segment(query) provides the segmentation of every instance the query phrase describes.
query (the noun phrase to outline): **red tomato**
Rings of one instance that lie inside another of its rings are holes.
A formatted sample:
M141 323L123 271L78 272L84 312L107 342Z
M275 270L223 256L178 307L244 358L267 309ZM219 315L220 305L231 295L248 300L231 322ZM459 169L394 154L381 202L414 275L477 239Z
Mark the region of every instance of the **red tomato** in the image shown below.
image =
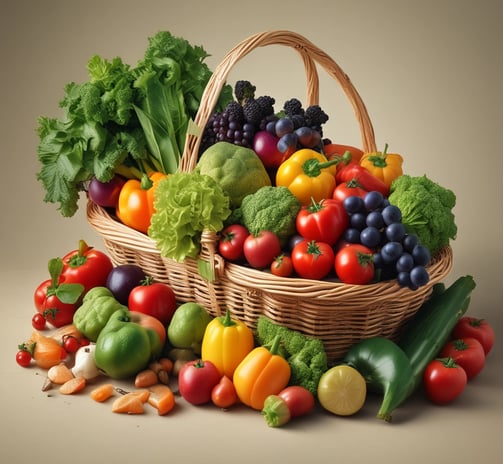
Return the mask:
M363 187L356 179L352 179L339 184L334 188L333 199L340 201L341 203L349 196L357 196L363 199L368 192Z
M293 272L293 265L291 257L285 254L281 254L275 258L271 264L270 270L272 274L278 276L282 277L286 277L290 276Z
M305 240L297 244L292 251L291 257L294 269L300 277L310 279L322 279L328 275L333 268L334 254L332 247L326 243L312 240L310 241Z
M481 372L485 365L485 355L484 350L481 344L477 339L470 337L464 337L466 338L452 340L446 343L439 353L439 357L452 357L456 363L464 369L467 375L467 379L469 380L477 376Z
M28 367L31 363L32 357L30 353L27 350L21 349L16 353L16 361L20 366L24 367Z
M220 382L221 377L217 368L212 362L198 359L190 361L183 365L178 375L178 379L179 391L182 397L191 404L198 405L204 404L210 402L213 388Z
M425 391L429 399L436 404L446 404L451 402L461 395L465 388L467 383L467 375L463 368L456 364L452 358L444 358L442 359L433 359L427 366L423 375L423 379Z
M65 283L81 283L84 287L84 293L97 286L106 286L108 275L113 267L112 261L106 254L87 245L85 241L79 240L79 248L68 253L63 258L64 265L61 276Z
M214 405L220 408L226 409L238 402L238 397L236 392L235 387L231 379L225 375L220 379L219 383L214 386L211 393L211 399Z
M63 303L52 290L52 280L48 279L40 284L35 290L34 299L35 306L37 310L45 319L48 323L57 328L69 324L73 322L73 316L78 306L76 303Z
M299 234L307 240L313 240L326 243L331 246L335 244L347 228L349 223L348 215L344 207L341 202L331 199L325 199L318 203L313 201L311 205L302 207L297 216L296 221L296 227Z
M312 411L315 405L314 395L304 387L293 385L287 387L280 392L278 396L283 399L286 403L290 412L291 417L298 417L306 415Z
M129 310L147 314L156 318L164 325L168 325L176 309L177 305L175 293L169 285L159 282L153 284L151 279L147 279L145 283L132 289L128 298L128 306Z
M32 316L32 327L36 330L44 330L46 327L46 322L47 322L43 314L42 314L38 312Z
M218 249L221 256L230 261L240 261L244 259L244 252L243 248L245 239L249 236L249 231L243 226L239 224L232 224L223 229L218 245Z
M248 263L254 268L259 269L263 269L270 266L275 257L277 257L281 252L280 240L276 234L268 230L264 230L255 235L256 234L249 234L245 240L243 245L244 255Z
M360 244L349 244L339 250L335 256L335 272L341 281L348 284L365 284L371 281L374 276L373 251L368 248Z
M79 349L81 345L78 339L72 335L63 335L62 342L64 350L69 353L74 353Z
M486 356L491 350L494 344L495 338L495 333L491 325L486 320L468 316L464 316L458 321L453 330L452 335L453 338L459 338L472 337L477 339L482 345Z

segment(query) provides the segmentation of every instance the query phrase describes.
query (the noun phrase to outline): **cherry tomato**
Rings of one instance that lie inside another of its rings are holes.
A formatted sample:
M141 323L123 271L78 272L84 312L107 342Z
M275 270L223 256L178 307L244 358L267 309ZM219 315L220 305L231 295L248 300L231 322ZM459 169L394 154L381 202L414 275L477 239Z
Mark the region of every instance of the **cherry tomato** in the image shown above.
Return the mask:
M341 281L348 284L365 284L371 281L374 276L373 251L368 248L360 244L349 244L339 250L335 256L335 272Z
M40 284L36 289L34 295L34 302L37 310L48 323L55 327L61 327L73 322L73 316L78 306L74 303L64 303L50 290L52 285L52 280L48 279Z
M338 184L336 187L333 194L333 199L342 202L349 196L357 196L363 199L368 192L363 187L356 179L352 179Z
M332 246L337 242L347 228L349 223L348 215L342 203L332 199L326 199L319 202L313 200L311 205L302 207L296 218L296 227L299 234L307 240L313 240L326 243Z
M244 259L244 252L243 247L245 239L249 236L249 231L243 226L239 224L232 224L223 229L218 244L218 250L221 256L230 261L236 262Z
M446 404L451 402L461 395L465 388L467 383L467 375L463 368L456 364L452 358L439 358L431 361L426 368L423 375L423 380L425 391L427 396L433 403L440 404Z
M271 264L270 270L272 274L278 276L283 277L287 277L293 274L293 265L292 260L290 256L283 254L281 254L275 258Z
M77 338L72 335L64 335L62 339L62 343L63 347L67 353L75 353L81 346L81 344Z
M262 269L269 267L276 256L278 256L281 252L280 240L276 234L268 230L264 230L255 235L256 234L249 234L245 240L243 246L244 254L247 261L253 268Z
M108 275L113 268L112 262L108 255L87 245L85 241L80 240L78 249L72 251L66 254L63 258L63 268L61 276L65 283L79 283L83 285L85 293L94 287L106 285Z
M472 337L465 337L465 338L450 340L446 344L441 350L439 354L440 357L452 357L456 363L464 369L467 375L467 379L469 380L477 376L483 369L485 365L485 352L480 342L476 339Z
M306 415L312 411L315 405L314 395L304 387L294 385L286 387L277 395L285 401L292 417L298 417Z
M24 367L28 367L31 363L32 357L28 350L22 349L20 349L16 354L16 361L20 366Z
M472 337L477 339L482 345L486 356L491 350L494 344L495 338L495 333L491 325L486 320L468 316L463 316L456 324L452 332L452 338L459 338Z
M33 315L32 320L32 327L36 330L44 330L46 327L46 322L47 322L43 314L37 312L37 313Z
M211 392L211 400L214 405L220 408L226 409L238 402L238 397L233 383L231 379L225 375L220 379L219 383L214 386Z
M210 402L213 388L220 382L221 377L217 368L212 362L199 359L189 361L179 370L178 379L179 391L182 397L191 404L198 405L204 404Z
M296 245L292 251L291 257L293 265L295 271L300 277L310 279L322 279L328 275L333 268L334 256L333 249L327 243L321 242L304 240Z
M130 311L134 311L146 314L154 317L160 321L164 326L168 325L177 307L176 297L172 288L167 284L160 282L154 282L150 279L146 279L144 283L132 289L128 298L128 307Z

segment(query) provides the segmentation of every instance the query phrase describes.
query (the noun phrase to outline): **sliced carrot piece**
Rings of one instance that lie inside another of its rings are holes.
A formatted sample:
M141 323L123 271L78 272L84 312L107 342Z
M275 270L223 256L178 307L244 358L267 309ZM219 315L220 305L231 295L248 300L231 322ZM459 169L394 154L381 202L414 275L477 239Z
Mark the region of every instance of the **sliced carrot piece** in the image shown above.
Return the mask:
M86 379L83 377L74 377L66 382L60 386L59 391L62 394L69 395L74 394L84 389L86 385Z
M115 394L115 390L113 385L108 383L109 384L104 384L97 387L90 392L90 395L93 400L99 402L103 402L107 400Z
M153 407L157 409L159 415L164 415L170 412L174 408L175 404L175 398L173 392L167 385L161 384L157 384L150 387L151 394L147 402Z
M61 385L75 377L72 372L65 363L61 363L56 365L49 368L47 372L47 378L54 384Z
M146 403L148 400L150 395L150 391L147 389L138 389L140 390L135 390L127 394L129 394L138 397L142 403Z
M144 403L141 399L140 395L133 393L128 393L115 399L112 405L112 412L116 413L131 414L144 414Z

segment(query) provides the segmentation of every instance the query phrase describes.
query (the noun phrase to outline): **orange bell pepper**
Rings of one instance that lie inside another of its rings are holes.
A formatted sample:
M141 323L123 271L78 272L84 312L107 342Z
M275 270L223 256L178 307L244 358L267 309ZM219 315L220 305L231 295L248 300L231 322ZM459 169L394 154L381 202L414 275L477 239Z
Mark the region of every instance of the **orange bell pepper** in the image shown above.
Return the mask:
M304 206L311 204L313 198L317 202L327 198L331 198L336 185L335 177L338 163L338 159L328 161L324 155L314 150L305 148L295 152L285 161L279 167L276 174L276 186L286 186L295 196L300 202Z
M281 390L287 386L291 375L291 369L289 363L281 356L276 354L280 344L281 338L278 334L274 340L270 350L263 346L256 347L244 358L234 371L233 381L238 397L242 403L254 409L259 410L263 408L265 400L270 394L278 394Z
M116 213L121 222L130 227L144 233L147 233L154 210L154 193L158 183L161 180L167 178L166 174L159 172L154 172L147 176L145 175L141 180L135 179L128 179L120 191Z
M389 188L393 180L402 175L403 171L402 167L403 159L400 154L387 153L388 144L386 144L383 152L373 152L364 154L360 161L360 165L368 170L374 176L384 182L385 185Z
M239 364L244 358L254 347L254 336L252 330L240 321L231 319L230 312L231 311L227 310L225 316L219 316L213 319L206 327L202 342L201 353L202 360L211 361L217 368L222 376L225 375L232 379L234 371Z

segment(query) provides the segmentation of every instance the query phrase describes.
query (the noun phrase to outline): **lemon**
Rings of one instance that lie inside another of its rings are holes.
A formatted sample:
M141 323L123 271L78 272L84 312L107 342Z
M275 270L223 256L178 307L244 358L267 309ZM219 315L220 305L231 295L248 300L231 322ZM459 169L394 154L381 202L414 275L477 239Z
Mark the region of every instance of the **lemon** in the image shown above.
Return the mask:
M352 415L359 411L363 406L366 398L367 387L364 377L353 367L346 365L338 365L327 370L321 377L319 382L317 391L318 399L322 407L333 414L344 416Z

